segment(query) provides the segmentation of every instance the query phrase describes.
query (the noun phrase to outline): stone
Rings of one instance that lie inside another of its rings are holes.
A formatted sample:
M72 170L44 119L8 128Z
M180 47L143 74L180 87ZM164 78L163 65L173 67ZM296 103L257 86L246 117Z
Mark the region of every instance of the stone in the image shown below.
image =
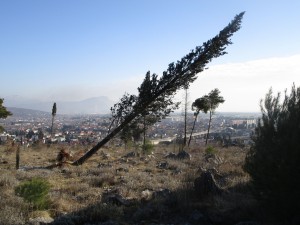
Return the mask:
M117 222L112 220L108 220L108 221L100 223L100 225L119 225L119 223L117 223Z
M194 223L198 223L208 220L207 217L203 216L205 215L203 214L197 210L195 210L191 212L189 216L189 220L193 222Z
M201 197L205 197L211 195L217 195L222 193L222 189L218 186L212 173L208 171L207 172L203 172L200 177L196 178L194 182L194 186L195 190L199 195Z
M126 168L120 167L116 169L116 173L121 172L129 172L128 168Z
M244 222L239 222L236 224L234 225L260 225L260 224L254 221L242 221Z
M169 154L165 155L165 158L175 159L176 158L176 154L174 153L167 153Z
M130 201L125 198L119 194L110 194L104 197L104 201L102 202L107 203L114 204L120 206L128 206L130 205Z
M161 189L159 190L154 192L153 195L154 198L169 198L172 194L172 192L168 189Z
M110 154L106 153L105 154L102 150L100 153L100 154L103 160L109 159L110 158Z
M184 151L180 151L177 155L176 158L181 160L186 159L191 159L191 155L190 154L183 150Z
M53 222L55 220L51 217L50 217L49 213L46 211L35 211L31 213L31 218L29 218L28 224L31 225L40 225L49 224Z
M134 152L130 152L123 156L125 158L129 158L137 156L136 155L136 153Z
M167 169L168 167L168 162L160 162L159 164L158 162L157 168L162 169Z
M151 200L153 195L153 191L152 191L148 189L147 189L141 192L141 199L145 201L147 201Z
M109 163L99 163L97 167L100 168L110 168L113 166Z

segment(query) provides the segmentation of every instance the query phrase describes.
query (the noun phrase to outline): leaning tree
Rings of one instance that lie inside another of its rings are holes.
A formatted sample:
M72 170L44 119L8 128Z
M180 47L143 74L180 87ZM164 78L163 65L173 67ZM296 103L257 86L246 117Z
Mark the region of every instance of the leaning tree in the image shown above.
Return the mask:
M179 90L191 83L197 78L197 74L203 71L212 59L226 54L226 46L232 43L230 39L233 34L240 29L244 11L236 16L229 24L214 37L206 42L204 42L202 46L198 46L180 60L175 63L169 64L168 69L164 71L161 77L156 76L151 76L151 88L146 89L136 97L135 101L127 115L123 118L123 122L108 133L106 137L99 142L80 158L72 163L74 165L81 165L96 152L136 118L148 109L148 107L156 101L160 101L162 102L171 97ZM146 78L140 86L141 90L145 86Z
M11 112L7 110L5 106L3 106L4 99L2 98L0 98L0 119L3 118L7 118L7 117L12 115L12 114ZM4 129L2 128L4 127L0 126L0 132Z

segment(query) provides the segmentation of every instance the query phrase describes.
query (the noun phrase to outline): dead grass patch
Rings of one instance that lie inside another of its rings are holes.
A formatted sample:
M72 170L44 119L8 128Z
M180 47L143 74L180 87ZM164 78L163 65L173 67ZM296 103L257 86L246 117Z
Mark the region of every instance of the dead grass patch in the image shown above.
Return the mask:
M5 208L1 206L4 211L0 213L0 218L9 223L13 221L27 221L30 211L30 207L14 194L12 190L19 182L31 179L35 177L42 177L51 183L50 196L52 205L49 211L52 217L60 217L57 221L64 220L65 224L71 224L66 221L72 221L82 217L87 218L84 214L91 210L89 214L90 218L100 218L104 221L110 219L122 222L128 212L135 215L135 219L147 220L147 213L153 206L157 212L161 210L166 213L186 213L190 211L211 208L217 213L223 213L227 210L234 210L240 207L247 209L254 204L245 185L249 179L248 175L242 171L242 167L246 151L236 148L216 148L216 156L222 158L222 162L215 164L205 161L205 147L193 146L187 151L192 155L191 160L182 160L166 159L165 154L177 151L173 146L162 146L157 145L150 156L141 155L128 158L121 157L130 151L119 148L106 148L103 153L99 152L93 156L82 166L65 166L48 170L35 169L31 170L15 170L15 155L13 151L6 151L6 147L0 146L0 155L9 163L0 165L0 196L1 200L5 198ZM220 174L220 185L232 195L219 196L214 199L209 199L205 201L200 201L194 189L194 180L202 174L200 168L215 168ZM47 147L43 146L21 150L20 167L41 166L49 165L54 162L60 147L54 145ZM103 203L102 198L105 194L114 191L125 198L134 200L134 204L126 207ZM168 201L161 199L152 200L145 205L142 192L147 191L152 192L163 190L168 190L173 193L172 201L169 206ZM74 155L79 154L87 150L78 146L66 151L71 151ZM167 167L158 167L158 163L167 162ZM246 198L240 202L238 198ZM14 215L15 220L11 219ZM20 213L25 211L29 213Z

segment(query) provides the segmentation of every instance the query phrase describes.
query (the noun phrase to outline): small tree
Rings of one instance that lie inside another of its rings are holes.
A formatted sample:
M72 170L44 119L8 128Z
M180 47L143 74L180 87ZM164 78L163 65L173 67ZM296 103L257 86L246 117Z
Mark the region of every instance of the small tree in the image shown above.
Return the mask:
M44 134L41 127L40 129L39 127L38 132L38 140L41 141L42 141L44 137Z
M7 110L5 106L3 106L4 99L0 98L0 119L4 118L8 118L7 117L12 115L12 114L11 112ZM1 126L0 127L0 132L2 132L4 128Z
M208 102L209 120L208 130L207 132L205 145L207 145L209 135L210 131L212 116L214 113L216 109L219 105L220 104L225 102L225 101L222 96L218 95L220 94L220 92L217 88L213 90L203 98L206 98Z
M49 194L50 187L51 187L48 181L41 178L36 177L29 181L25 181L15 188L15 194L19 196L24 198L25 200L26 201L33 204L34 209L41 210L48 209L50 206L50 199L48 194Z
M258 125L252 138L254 143L247 155L244 168L251 176L255 194L263 203L267 204L265 208L271 209L272 215L283 216L283 219L293 219L299 215L300 205L300 124L300 88L293 86L289 97L286 92L282 105L280 102L280 93L276 96L272 96L272 89L267 93L264 101L261 101L262 118L259 120ZM288 221L286 224L290 224Z
M54 119L56 115L57 110L56 103L54 103L52 109L52 118L51 133L51 138L53 135L53 129L54 123Z
M188 143L188 147L189 147L192 137L192 136L198 116L201 110L202 111L205 113L207 113L209 109L208 101L206 97L204 95L203 97L196 99L192 104L192 110L196 110L194 114L194 120L193 125L189 139Z

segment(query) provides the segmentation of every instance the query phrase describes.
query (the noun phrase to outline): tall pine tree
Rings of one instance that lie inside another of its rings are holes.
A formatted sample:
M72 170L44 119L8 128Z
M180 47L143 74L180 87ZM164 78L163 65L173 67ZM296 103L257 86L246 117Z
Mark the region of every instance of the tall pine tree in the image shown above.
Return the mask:
M126 126L137 117L147 110L148 108L153 102L158 101L162 102L166 99L171 98L178 90L183 88L190 83L191 83L197 78L197 74L203 71L209 62L213 59L226 54L225 50L227 45L232 44L230 38L234 33L240 29L244 12L243 12L235 16L235 17L224 29L220 31L218 35L192 50L191 52L175 63L169 64L168 68L158 80L158 76L151 76L150 82L153 84L151 89L147 89L138 95L135 103L132 108L132 111L126 116L121 124L113 129L104 139L97 144L84 155L73 163L75 165L79 165L83 163L95 153ZM145 82L149 82L146 78L146 81L144 80L140 87L141 89L145 86Z

